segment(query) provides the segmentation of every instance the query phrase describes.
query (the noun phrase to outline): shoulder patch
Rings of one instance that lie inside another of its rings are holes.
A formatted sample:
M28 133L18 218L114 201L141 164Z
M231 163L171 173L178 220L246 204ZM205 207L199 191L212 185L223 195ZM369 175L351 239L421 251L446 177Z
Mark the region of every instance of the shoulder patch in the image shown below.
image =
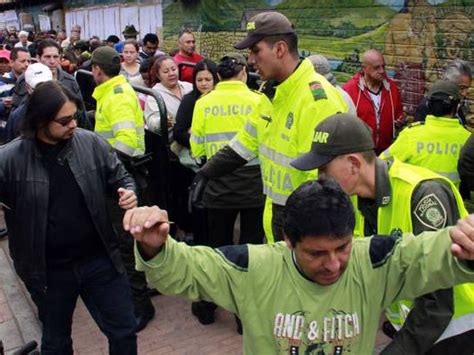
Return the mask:
M425 226L434 230L437 230L445 227L447 220L447 212L441 201L439 199L435 194L429 194L421 199L416 206L414 213L415 217Z
M393 253L394 248L397 242L400 238L398 233L395 233L391 235L374 235L371 239L369 247L369 254L373 269L383 266L386 263Z
M123 88L119 85L113 88L115 89L113 90L114 94L118 94L123 93Z
M314 81L309 83L309 87L315 101L316 100L323 99L327 99L327 96L323 87L321 83L317 81Z
M217 248L216 251L223 257L226 262L232 266L240 271L248 272L248 268L249 257L248 250L248 245L232 245L230 246L225 246Z

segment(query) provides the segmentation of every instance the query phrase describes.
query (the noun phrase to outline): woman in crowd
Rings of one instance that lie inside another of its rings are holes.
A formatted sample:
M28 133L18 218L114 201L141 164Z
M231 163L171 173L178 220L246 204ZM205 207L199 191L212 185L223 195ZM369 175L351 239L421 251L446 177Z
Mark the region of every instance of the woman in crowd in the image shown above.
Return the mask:
M189 142L190 136L190 131L195 104L201 95L205 94L212 90L218 82L217 69L216 65L208 59L204 59L195 64L193 75L193 90L184 96L176 115L176 122L173 128L173 137L175 141L175 145L181 154L178 154L180 158L180 162L191 169L197 168L197 165L191 166L185 164L194 162L190 155L190 146ZM194 238L194 244L203 245L207 244L206 232L207 218L205 209L197 209L193 208L192 214Z
M266 96L250 90L247 86L247 63L243 55L238 53L229 53L223 57L218 65L218 74L221 81L216 85L215 89L197 101L194 110L192 122L190 143L193 156L197 158L205 157L209 159L223 147L242 129L248 120L254 118L271 111L271 105ZM262 190L262 183L258 159L254 159L231 173L209 181L204 191L203 200L207 209L208 245L215 248L233 244L234 226L237 216L240 215L240 244L259 244L263 242L264 234L262 222L263 218L264 196ZM214 315L215 305L203 301L192 304L192 311L202 324L208 324L214 322Z
M180 230L179 237L187 241L192 240L192 226L191 217L187 211L188 186L191 184L194 173L189 169L181 165L176 155L175 155L166 148L171 141L172 128L177 111L184 96L192 90L192 84L185 82L178 81L178 68L171 57L167 56L161 56L156 59L150 69L149 79L153 89L163 98L166 108L167 119L166 132L164 122L161 121L162 114L159 109L157 102L152 96L148 96L145 105L145 120L148 130L155 134L160 142L159 145L167 149L160 149L160 169L158 179L153 182L159 189L167 194L165 201L160 202L167 207L170 213L170 218L176 221L177 226Z
M124 42L123 53L123 57L122 68L120 74L124 75L128 80L137 77L141 76L140 71L139 73L140 65L138 59L139 46L137 40L129 39Z
M207 59L204 59L196 63L193 73L193 89L191 92L184 96L176 115L176 122L173 128L173 139L186 148L190 149L189 138L190 140L190 131L194 108L196 102L201 95L205 94L212 90L218 82L217 69L216 65L211 61Z
M192 84L178 80L178 68L173 59L169 56L161 56L156 59L151 68L149 78L152 88L158 92L163 98L165 102L168 116L168 129L171 134L178 109L184 96L192 90ZM145 106L145 119L148 129L158 134L162 134L161 129L161 118L159 110L155 100L149 97Z

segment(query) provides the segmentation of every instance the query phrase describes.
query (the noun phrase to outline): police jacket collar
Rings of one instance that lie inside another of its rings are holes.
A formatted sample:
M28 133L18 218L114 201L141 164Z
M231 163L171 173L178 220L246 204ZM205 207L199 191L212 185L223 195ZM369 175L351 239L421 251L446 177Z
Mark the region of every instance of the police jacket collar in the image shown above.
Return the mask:
M358 198L358 205L360 206L366 204L375 204L376 208L382 207L387 205L391 202L392 194L391 186L388 173L391 163L377 158L375 164L375 200L370 199L366 198Z
M248 89L247 85L243 82L239 80L229 80L225 81L221 81L216 85L215 90L229 90L244 89Z
M295 92L295 86L299 86L302 82L306 83L308 78L313 77L315 72L312 64L309 59L305 58L298 65L293 73L289 77L276 87L277 93L275 96L286 95L290 93Z
M122 75L120 74L102 83L96 87L92 95L94 99L99 100L105 95L111 91L114 87L122 84L127 83L127 82L126 78Z
M442 127L444 128L447 126L455 126L453 127L461 126L458 119L455 117L439 117L432 115L426 115L425 125L430 126Z

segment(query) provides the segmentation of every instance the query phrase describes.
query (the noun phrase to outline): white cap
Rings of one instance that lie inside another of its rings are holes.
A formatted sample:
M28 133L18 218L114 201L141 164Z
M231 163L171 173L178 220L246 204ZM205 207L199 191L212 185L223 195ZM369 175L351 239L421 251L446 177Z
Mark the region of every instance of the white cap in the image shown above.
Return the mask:
M48 81L53 80L53 76L51 70L45 65L41 63L36 63L29 65L25 72L25 81L33 90L40 83Z

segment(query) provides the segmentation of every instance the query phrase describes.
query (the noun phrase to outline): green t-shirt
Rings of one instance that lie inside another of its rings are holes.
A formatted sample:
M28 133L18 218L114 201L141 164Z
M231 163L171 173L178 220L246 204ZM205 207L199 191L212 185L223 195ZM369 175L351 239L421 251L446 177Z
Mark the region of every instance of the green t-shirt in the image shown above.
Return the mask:
M165 294L178 294L194 300L202 299L213 302L238 315L243 323L244 354L288 354L292 347L301 354L316 354L320 350L327 354L372 354L379 320L382 310L397 299L410 299L435 290L474 280L474 271L453 257L450 251L451 241L446 229L435 232L427 232L415 238L409 236L397 239L389 236L355 239L349 263L342 277L332 286L322 286L305 278L298 270L294 263L292 253L283 242L269 245L245 245L224 247L215 250L207 247L190 247L169 237L164 249L154 258L145 263L136 250L137 269L146 272L148 283Z

